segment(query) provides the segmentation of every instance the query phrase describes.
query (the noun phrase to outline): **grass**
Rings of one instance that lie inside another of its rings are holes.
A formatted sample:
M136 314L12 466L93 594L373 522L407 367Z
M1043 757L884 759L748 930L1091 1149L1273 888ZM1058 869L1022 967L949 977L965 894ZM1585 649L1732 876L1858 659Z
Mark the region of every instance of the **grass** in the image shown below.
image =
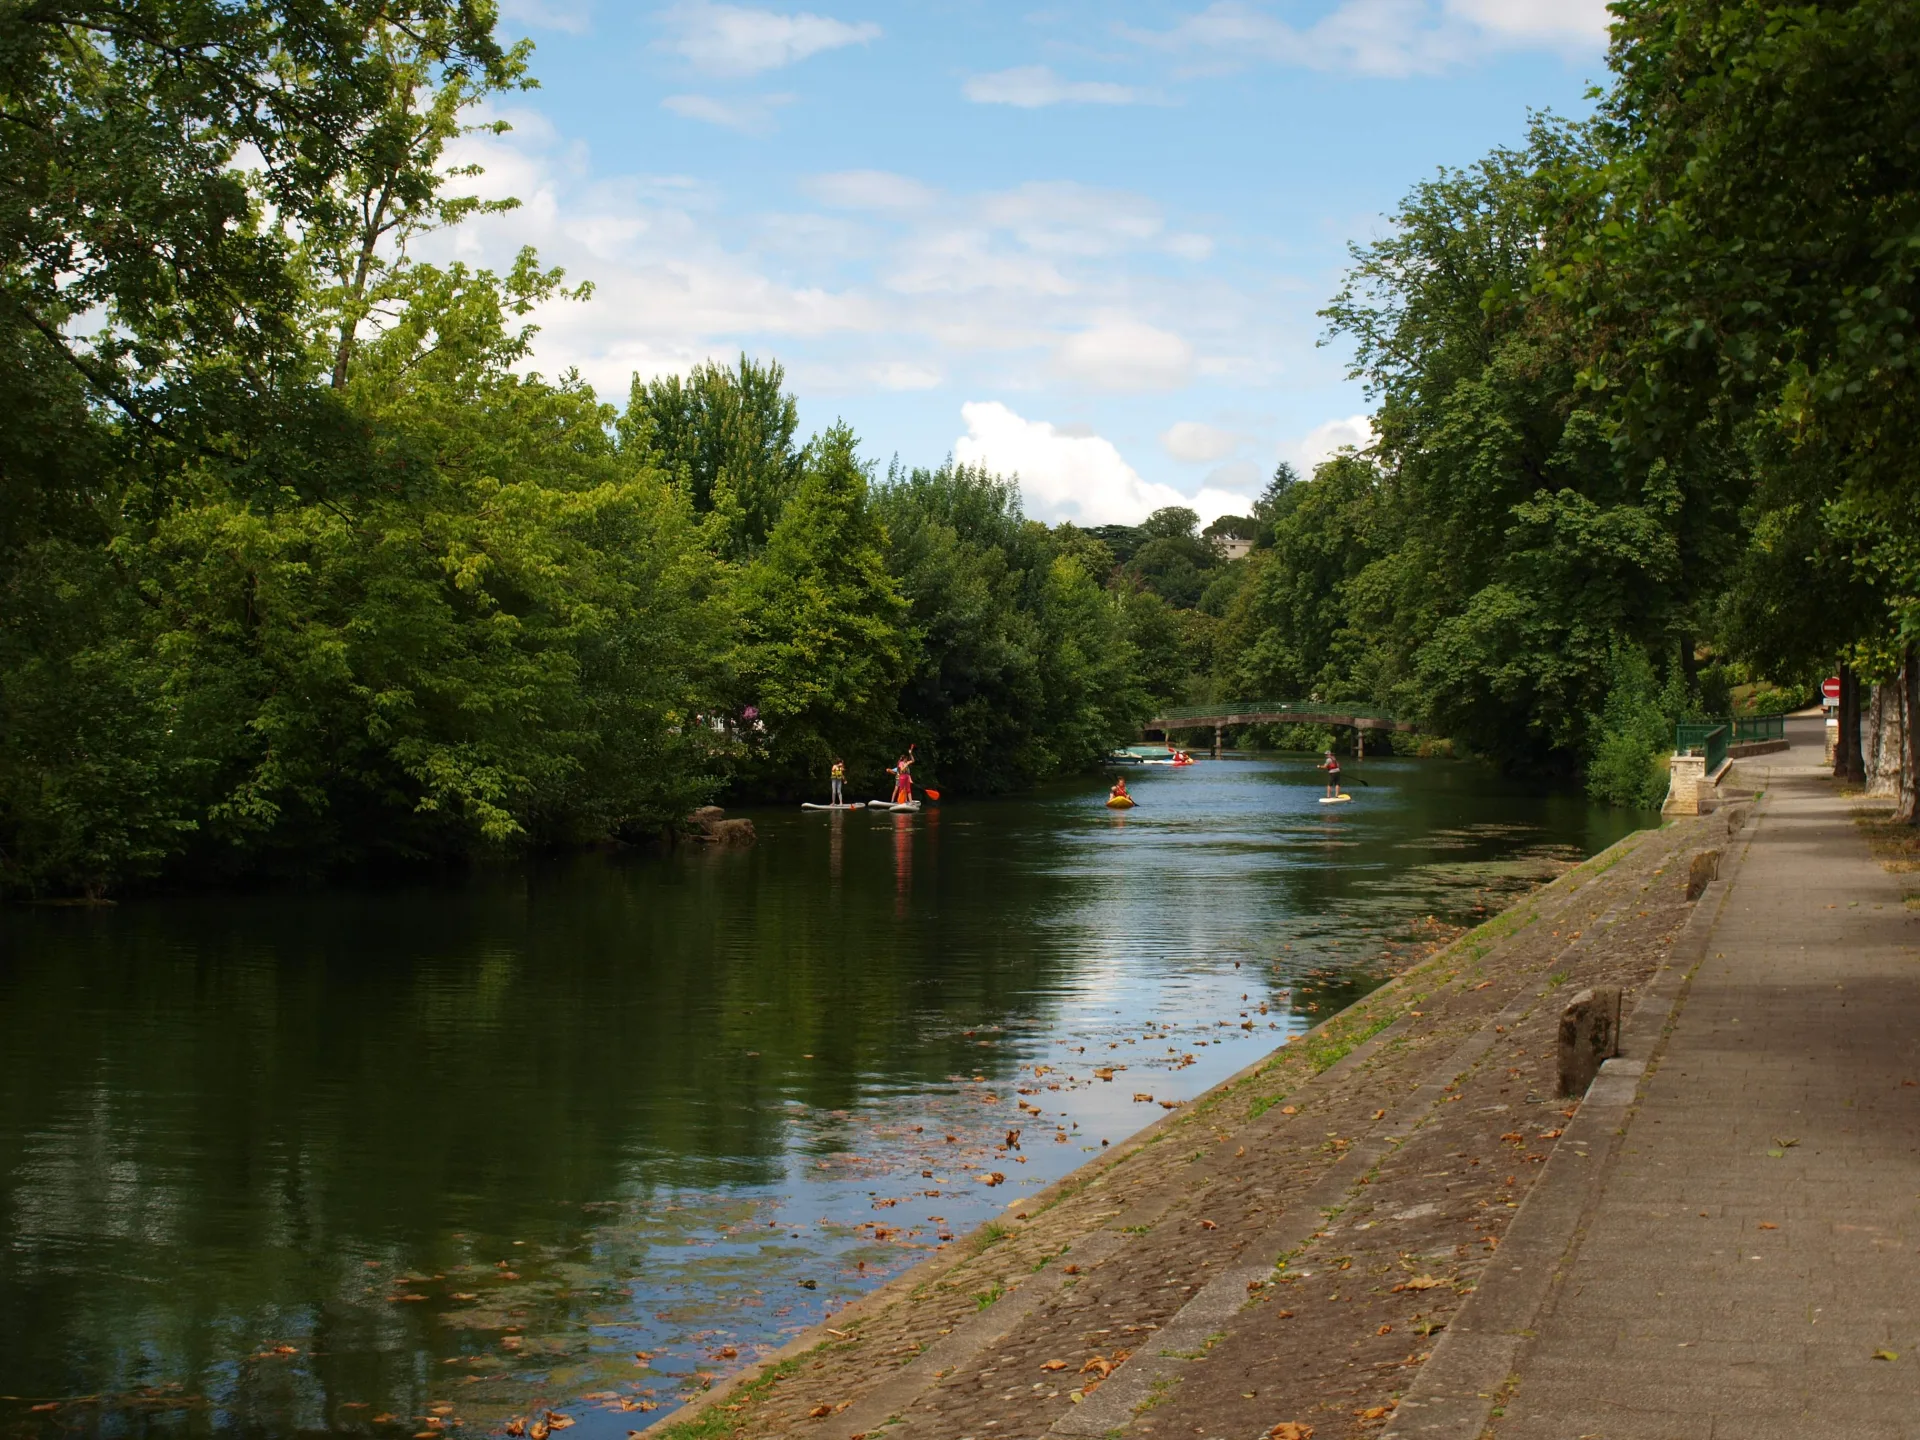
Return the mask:
M1856 814L1855 820L1867 841L1871 852L1884 868L1893 873L1920 873L1920 827L1892 822L1890 809L1864 809Z
M769 1367L751 1381L733 1390L727 1408L717 1405L709 1405L688 1420L671 1425L662 1434L664 1440L727 1440L739 1425L739 1411L765 1398L776 1384L799 1369L804 1356L791 1358ZM824 1344L811 1353L827 1348Z
M973 1293L972 1297L975 1302L976 1311L984 1310L1002 1298L1006 1292L1004 1286L996 1280L985 1290Z

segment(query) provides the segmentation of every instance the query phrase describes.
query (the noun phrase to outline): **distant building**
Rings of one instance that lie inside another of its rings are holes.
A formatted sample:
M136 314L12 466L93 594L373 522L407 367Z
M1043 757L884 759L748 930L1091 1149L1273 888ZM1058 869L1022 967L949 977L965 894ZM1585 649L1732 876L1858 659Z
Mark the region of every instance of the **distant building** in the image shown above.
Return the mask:
M1244 557L1250 553L1254 545L1253 539L1230 535L1216 535L1211 538L1211 544L1222 560L1230 562Z

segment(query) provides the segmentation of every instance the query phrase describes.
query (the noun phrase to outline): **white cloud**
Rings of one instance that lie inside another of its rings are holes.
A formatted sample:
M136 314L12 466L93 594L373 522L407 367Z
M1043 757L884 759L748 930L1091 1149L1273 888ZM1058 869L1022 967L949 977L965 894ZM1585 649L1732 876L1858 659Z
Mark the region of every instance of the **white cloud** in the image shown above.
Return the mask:
M879 25L869 22L850 23L805 12L789 15L767 10L692 0L663 12L663 21L676 34L665 46L705 72L722 75L750 75L786 66L822 52L872 41L882 35Z
M1176 390L1233 356L1229 384L1272 383L1265 338L1244 295L1220 277L1169 276L1162 260L1180 234L1158 206L1138 195L1060 182L978 193L937 191L906 175L864 170L815 176L802 186L837 209L738 212L711 183L668 174L597 175L586 148L531 110L490 109L487 117L511 120L512 133L464 135L448 154L450 165L480 164L486 173L454 182L461 192L522 198L521 208L430 237L421 257L504 268L522 244L596 288L591 301L541 307L535 366L550 375L574 367L609 400L624 396L630 374L681 372L706 358L732 359L741 349L779 357L816 392L870 394L988 386L1004 398L1071 385L1083 394ZM699 103L673 98L703 123L756 124L759 117ZM1178 417L1155 416L1155 430ZM1150 461L1170 464L1154 446Z
M936 388L945 378L938 366L908 361L885 361L868 368L868 379L881 389L891 391L915 391Z
M1524 41L1605 43L1612 18L1608 12L1608 0L1447 0L1447 12L1472 22L1492 34Z
M934 202L937 193L920 182L894 173L871 170L858 170L817 175L804 182L805 189L822 203L836 208L860 210L909 210L925 208Z
M1304 475L1310 476L1316 466L1331 458L1340 450L1347 447L1363 450L1373 444L1374 434L1370 417L1363 413L1341 419L1329 420L1316 427L1295 444L1283 447L1281 458L1292 461Z
M1037 108L1065 103L1121 105L1136 103L1140 97L1138 92L1126 86L1107 82L1067 81L1045 66L1036 65L1015 68L970 77L962 87L966 98L976 103L1009 105L1020 108Z
M689 94L663 97L661 107L680 116L749 134L762 134L772 127L774 109L791 103L795 97L791 94L757 96L731 101L705 95Z
M1310 25L1295 26L1244 0L1218 0L1162 32L1127 30L1136 41L1202 58L1207 69L1229 68L1256 61L1321 70L1343 70L1394 77L1445 70L1505 49L1543 48L1594 55L1607 37L1607 0L1348 0Z
M1027 510L1038 519L1071 520L1082 524L1135 523L1162 506L1187 502L1187 498L1170 487L1147 482L1126 462L1112 442L1096 435L1067 435L1048 422L1027 420L999 402L971 402L961 406L968 433L954 442L955 460L1018 476Z
M1179 335L1133 320L1111 320L1069 336L1056 348L1055 367L1065 377L1096 389L1125 392L1174 390L1189 384L1193 368L1193 348Z
M1240 438L1231 432L1199 422L1183 421L1175 424L1160 435L1161 447L1174 459L1190 463L1203 463L1221 460L1232 454L1239 448Z
M590 8L583 0L502 0L498 10L503 19L528 27L553 29L572 34L586 34L591 28Z
M1222 514L1246 512L1251 495L1206 485L1194 496L1142 478L1109 440L1076 427L1059 427L1044 421L1027 420L1000 402L970 402L961 406L968 433L954 441L953 452L956 461L984 466L999 473L1019 476L1026 511L1035 518L1050 521L1070 520L1078 524L1137 523L1159 508L1180 504L1197 510L1204 524Z

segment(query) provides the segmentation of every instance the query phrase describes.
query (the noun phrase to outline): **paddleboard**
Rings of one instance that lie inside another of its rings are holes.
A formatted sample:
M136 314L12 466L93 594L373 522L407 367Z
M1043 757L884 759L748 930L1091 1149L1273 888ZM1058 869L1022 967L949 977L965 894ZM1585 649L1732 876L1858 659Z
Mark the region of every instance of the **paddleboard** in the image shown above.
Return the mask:
M1120 809L1135 808L1137 802L1127 797L1110 797L1106 803L1108 808Z
M851 811L865 808L865 802L856 802L840 804L821 804L809 802L803 802L800 808L807 811Z
M873 810L915 812L921 811L922 806L920 801L913 801L902 804L876 800L872 802L867 802L866 808Z
M1343 794L1333 797L1321 797L1318 803L1325 804L1336 804L1349 802L1354 798L1349 794Z

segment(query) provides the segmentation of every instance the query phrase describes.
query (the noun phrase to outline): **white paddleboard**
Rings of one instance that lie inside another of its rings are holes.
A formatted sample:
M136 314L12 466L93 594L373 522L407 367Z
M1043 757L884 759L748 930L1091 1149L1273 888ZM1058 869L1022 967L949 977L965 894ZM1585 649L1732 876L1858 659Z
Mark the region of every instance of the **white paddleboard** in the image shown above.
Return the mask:
M921 810L921 802L913 801L901 804L883 801L868 802L866 808L874 810L917 812Z
M803 802L800 808L807 811L851 811L863 809L866 802L856 802L840 804L821 804L810 802Z
M1350 802L1353 798L1350 794L1344 794L1332 797L1321 797L1319 803L1324 804L1337 804Z

